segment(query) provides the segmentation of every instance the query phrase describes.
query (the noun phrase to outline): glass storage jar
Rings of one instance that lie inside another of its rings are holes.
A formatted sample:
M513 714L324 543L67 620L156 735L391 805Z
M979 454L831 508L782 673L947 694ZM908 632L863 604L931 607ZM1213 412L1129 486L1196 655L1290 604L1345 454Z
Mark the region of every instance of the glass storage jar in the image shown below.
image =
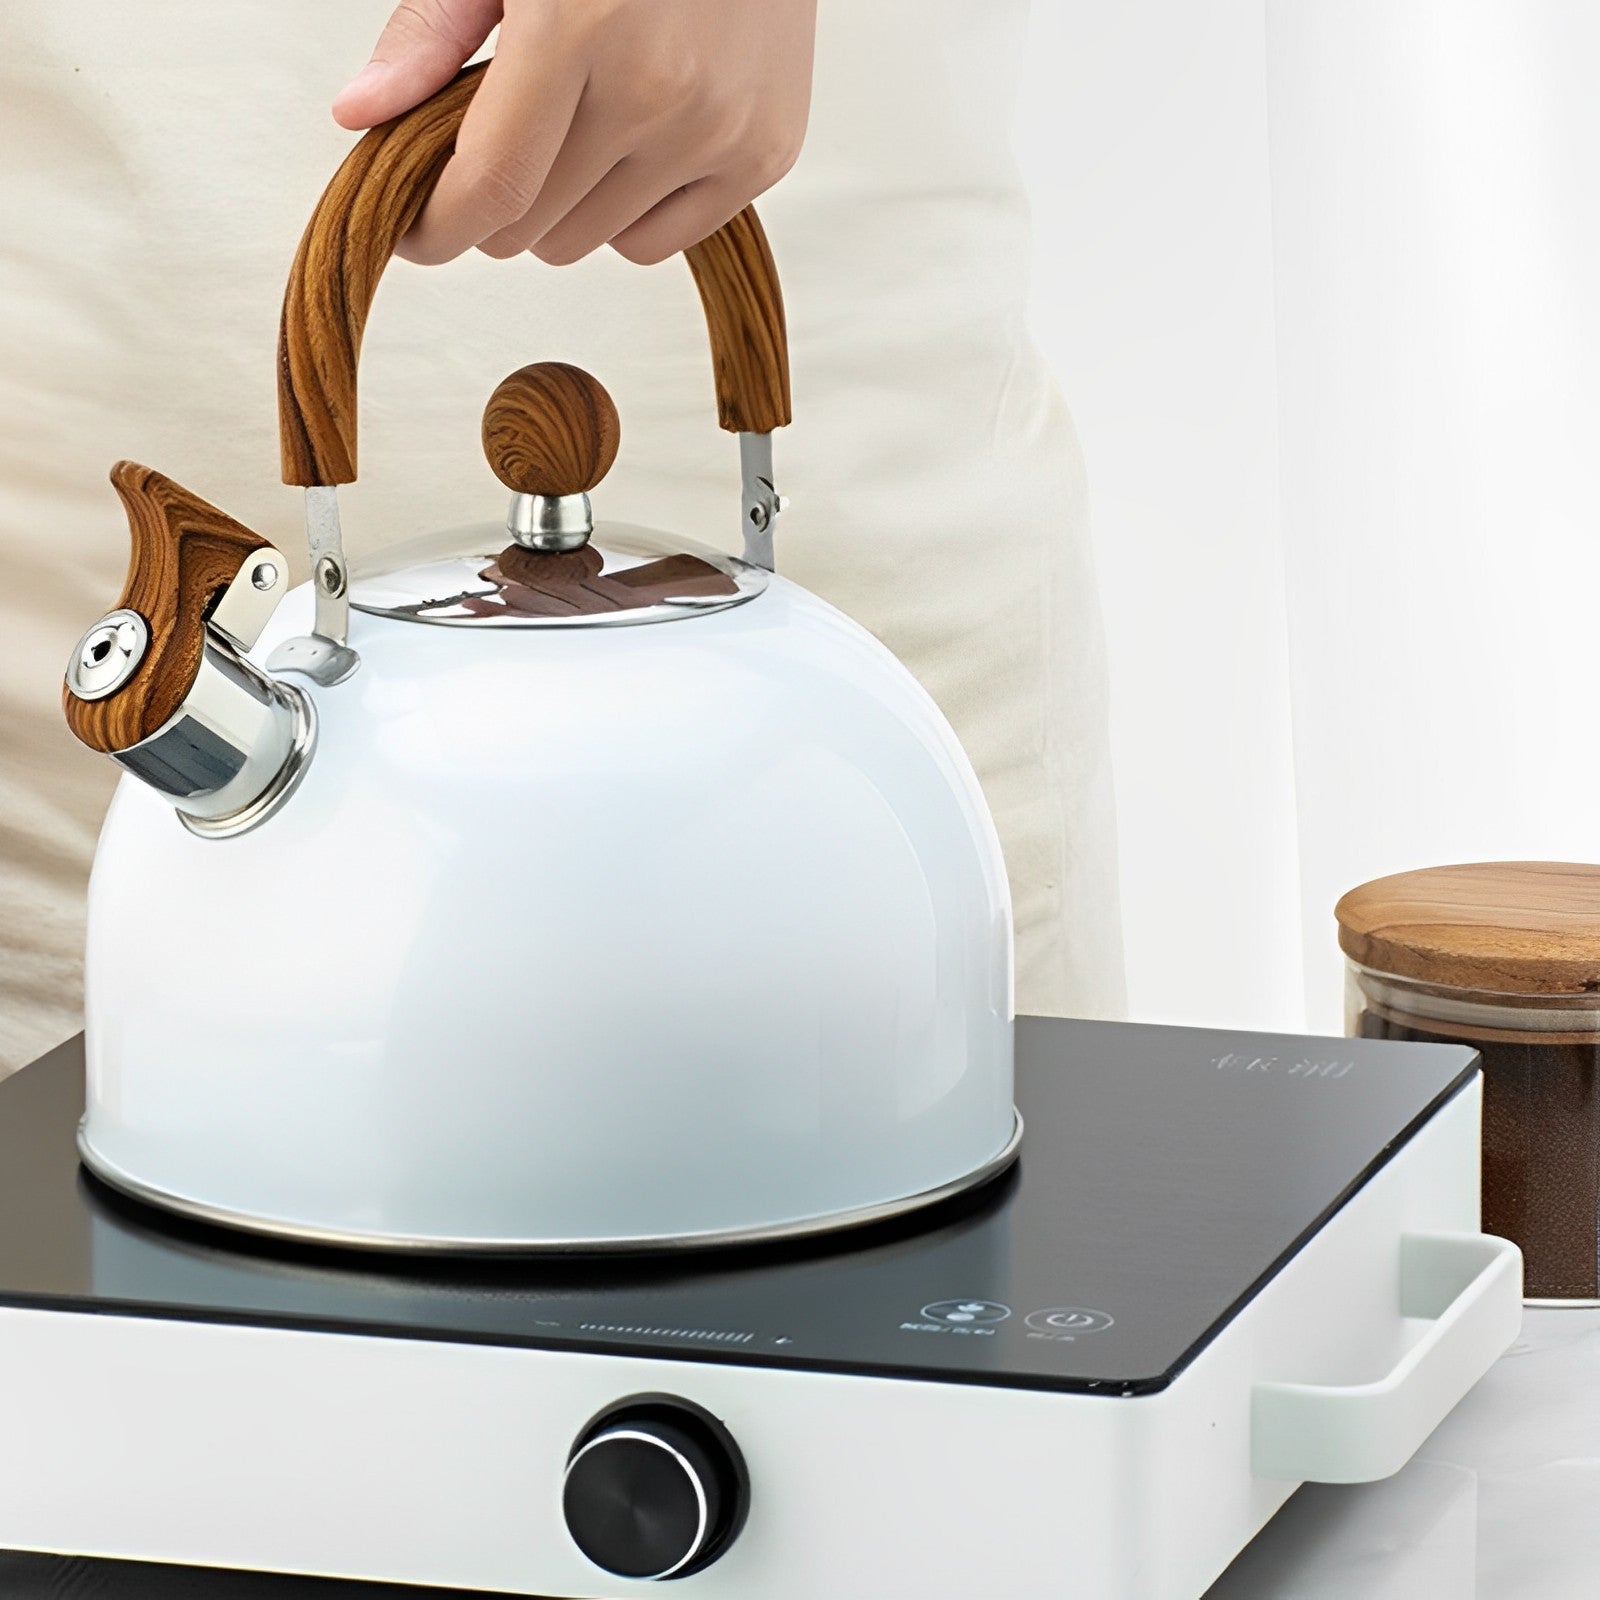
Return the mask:
M1377 879L1345 894L1336 907L1340 944L1347 957L1346 1032L1356 1036L1469 1044L1483 1055L1483 1227L1520 1245L1525 1259L1525 1290L1531 1302L1600 1305L1600 866L1529 862L1441 866Z

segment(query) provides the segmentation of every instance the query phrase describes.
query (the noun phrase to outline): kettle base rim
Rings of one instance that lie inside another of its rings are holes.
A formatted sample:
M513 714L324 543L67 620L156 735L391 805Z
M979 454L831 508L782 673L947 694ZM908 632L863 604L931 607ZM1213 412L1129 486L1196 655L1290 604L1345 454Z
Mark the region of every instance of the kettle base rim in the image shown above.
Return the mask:
M1004 1176L1019 1158L1024 1129L1022 1116L1014 1107L1011 1133L999 1151L966 1174L911 1195L818 1215L744 1228L608 1238L470 1238L361 1232L261 1216L184 1196L133 1176L99 1154L87 1138L86 1118L78 1124L76 1143L80 1161L91 1176L127 1199L189 1221L289 1243L391 1256L414 1255L483 1258L497 1257L655 1255L681 1251L719 1251L804 1241L893 1221L976 1192Z

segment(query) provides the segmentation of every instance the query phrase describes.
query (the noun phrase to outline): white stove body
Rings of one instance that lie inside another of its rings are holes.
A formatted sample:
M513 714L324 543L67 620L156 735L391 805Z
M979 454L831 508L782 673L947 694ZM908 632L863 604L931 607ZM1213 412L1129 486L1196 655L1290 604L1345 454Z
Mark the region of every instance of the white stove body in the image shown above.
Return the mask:
M1514 1247L1478 1234L1479 1087L1475 1079L1446 1102L1163 1391L1134 1397L866 1376L102 1314L0 1308L0 1547L598 1600L660 1587L611 1577L585 1561L562 1523L561 1478L572 1442L595 1412L628 1395L661 1391L693 1401L723 1420L744 1451L751 1483L748 1523L720 1560L675 1584L687 1600L1195 1600L1303 1480L1359 1481L1395 1472L1518 1332L1521 1264Z

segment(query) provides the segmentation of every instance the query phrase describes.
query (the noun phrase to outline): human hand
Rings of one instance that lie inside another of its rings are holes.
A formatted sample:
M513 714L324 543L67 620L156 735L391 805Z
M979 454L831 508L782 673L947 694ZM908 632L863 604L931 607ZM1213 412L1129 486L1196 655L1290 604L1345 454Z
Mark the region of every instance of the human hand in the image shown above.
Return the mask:
M369 127L407 111L448 82L499 23L498 47L461 125L455 153L398 254L416 262L435 265L476 246L496 258L528 251L553 264L572 263L608 242L632 262L655 263L705 238L786 173L799 153L809 106L816 0L403 0L383 31L371 60L334 101L334 118L351 130Z

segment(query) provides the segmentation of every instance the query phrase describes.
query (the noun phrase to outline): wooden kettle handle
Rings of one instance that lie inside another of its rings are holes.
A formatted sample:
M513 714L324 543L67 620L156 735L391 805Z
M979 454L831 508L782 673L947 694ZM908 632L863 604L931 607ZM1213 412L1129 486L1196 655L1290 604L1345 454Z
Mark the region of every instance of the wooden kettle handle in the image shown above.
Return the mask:
M361 339L377 284L397 244L415 219L442 172L484 67L467 68L450 84L407 114L367 132L341 164L312 214L292 267L282 310L278 356L279 414L283 480L296 486L328 486L354 481L357 475L357 370ZM783 306L772 256L754 208L747 208L718 231L686 252L708 321L721 426L731 431L764 433L791 421L788 358Z

